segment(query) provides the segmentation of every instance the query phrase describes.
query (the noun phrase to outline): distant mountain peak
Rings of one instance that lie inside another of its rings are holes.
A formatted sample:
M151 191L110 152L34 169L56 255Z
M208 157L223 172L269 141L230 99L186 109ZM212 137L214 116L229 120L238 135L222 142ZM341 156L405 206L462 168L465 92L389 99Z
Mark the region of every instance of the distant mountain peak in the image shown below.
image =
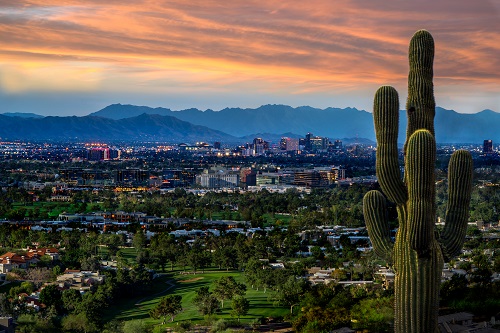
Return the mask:
M500 114L500 113L490 109L485 109L479 112L477 113L493 114Z
M33 113L29 113L13 112L5 112L7 113L2 113L2 115L10 117L31 118L44 118L44 116Z

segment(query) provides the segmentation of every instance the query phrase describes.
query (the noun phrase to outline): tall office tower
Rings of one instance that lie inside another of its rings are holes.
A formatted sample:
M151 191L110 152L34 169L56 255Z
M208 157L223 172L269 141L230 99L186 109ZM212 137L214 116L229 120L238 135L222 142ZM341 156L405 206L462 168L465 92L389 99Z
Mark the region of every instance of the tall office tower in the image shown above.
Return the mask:
M311 146L311 138L313 138L314 137L312 133L308 132L305 137L304 144L304 148L306 151L310 151L312 147Z
M296 151L300 150L299 147L299 139L297 138L287 138L286 146L286 150L289 151Z
M335 140L333 147L336 150L342 150L342 141L340 140Z
M297 138L282 137L280 141L280 149L282 150L291 151L295 151L300 150L299 147L299 139Z
M256 156L264 155L265 151L267 151L269 148L269 143L265 141L261 138L255 138L253 141L253 155Z
M290 138L286 137L282 137L280 141L279 147L280 145L280 150L287 150L287 140Z
M492 140L484 140L483 147L483 154L493 153L493 145Z

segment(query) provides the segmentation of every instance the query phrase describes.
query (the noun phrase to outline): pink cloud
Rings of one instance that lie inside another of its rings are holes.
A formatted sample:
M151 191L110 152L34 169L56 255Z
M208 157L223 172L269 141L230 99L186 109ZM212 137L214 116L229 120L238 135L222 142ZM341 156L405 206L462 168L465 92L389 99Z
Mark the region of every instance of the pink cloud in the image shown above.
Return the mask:
M205 72L204 77L218 77L221 82L266 81L272 86L288 87L289 92L325 91L334 87L382 84L403 84L406 80L407 63L406 56L408 40L416 29L425 28L432 32L437 43L435 73L442 82L450 83L499 84L500 54L500 21L498 5L486 0L409 1L313 0L305 2L284 2L280 0L188 1L135 1L132 5L122 1L71 1L39 0L13 1L0 1L0 60L9 62L38 61L56 62L61 61L99 62L109 69L107 72L130 70L143 73L141 80L146 83L148 74L152 80L173 67L181 71L193 73Z

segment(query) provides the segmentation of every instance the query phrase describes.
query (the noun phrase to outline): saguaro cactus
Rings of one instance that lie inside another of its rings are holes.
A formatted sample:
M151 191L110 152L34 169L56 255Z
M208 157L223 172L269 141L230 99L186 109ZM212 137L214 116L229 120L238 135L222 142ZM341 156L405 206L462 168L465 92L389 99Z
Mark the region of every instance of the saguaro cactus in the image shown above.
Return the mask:
M434 227L436 219L435 190L435 163L436 147L434 135L434 125L435 105L432 80L433 74L434 42L430 33L422 29L415 33L410 42L409 53L410 70L408 80L407 117L408 117L407 138L404 146L405 164L402 178L398 160L399 151L397 145L399 107L398 92L390 86L382 86L376 93L374 100L374 122L377 141L376 166L377 176L384 195L378 191L369 191L364 198L364 214L369 234L375 253L392 263L395 271L395 333L428 333L437 332L440 278L444 261L459 253L465 238L472 182L472 158L467 151L457 151L451 157L448 170L449 198L444 229L440 236L435 233ZM396 204L398 214L399 226L394 245L391 241L386 213L386 197Z

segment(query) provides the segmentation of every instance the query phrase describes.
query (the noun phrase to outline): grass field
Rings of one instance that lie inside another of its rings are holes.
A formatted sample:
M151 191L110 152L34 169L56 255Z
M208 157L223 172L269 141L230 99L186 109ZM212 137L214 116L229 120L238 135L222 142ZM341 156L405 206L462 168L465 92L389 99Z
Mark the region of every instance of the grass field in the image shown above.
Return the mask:
M12 204L12 208L16 210L19 209L26 209L26 217L31 217L31 211L37 210L47 213L49 219L54 219L58 217L61 213L65 212L70 214L74 214L78 211L77 206L80 204L76 204L69 202L56 202L38 201L40 202L24 203L20 202L16 202ZM87 204L85 209L85 213L89 213L98 210L102 210L101 204L96 203Z
M274 214L274 216L271 214L267 213L263 215L263 217L266 221L265 226L273 226L277 224L283 226L287 226L292 218L292 215L286 214L288 215L282 214ZM278 223L276 222L279 221Z
M160 324L162 320L155 320L149 317L149 310L153 308L159 301L161 297L171 294L182 295L182 301L183 311L177 315L173 324L183 321L191 321L192 324L200 324L204 321L204 317L199 314L193 302L196 290L203 286L210 286L214 281L222 276L232 276L239 282L244 282L244 275L240 272L228 272L224 271L216 272L183 275L178 272L171 274L166 274L155 280L153 289L148 295L132 298L123 302L106 310L103 316L104 321L115 319L122 321L141 319L146 321L149 325L156 325ZM250 302L250 310L246 316L241 317L241 323L248 323L258 318L265 317L274 317L283 316L288 313L288 309L283 307L274 306L268 299L269 293L265 293L261 290L259 291L248 289L245 296ZM231 310L231 301L225 301L223 310L216 315L217 318L232 318L230 314Z
M135 248L131 247L121 247L120 246L119 251L120 252L122 257L128 261L129 263L133 263L136 261L137 255L137 251ZM97 255L106 256L108 253L108 248L105 246L99 246L97 251L98 251Z

